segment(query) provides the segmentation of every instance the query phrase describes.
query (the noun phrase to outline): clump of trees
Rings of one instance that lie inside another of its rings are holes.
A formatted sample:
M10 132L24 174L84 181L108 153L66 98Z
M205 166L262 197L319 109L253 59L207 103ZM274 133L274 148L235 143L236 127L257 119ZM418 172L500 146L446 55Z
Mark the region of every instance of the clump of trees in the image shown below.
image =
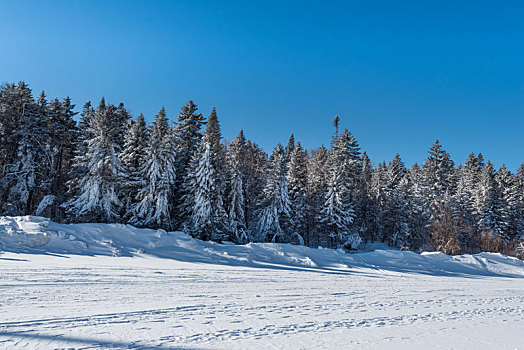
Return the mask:
M120 222L142 227L182 230L199 239L240 242L281 242L315 246L355 248L363 242L384 242L392 246L415 251L436 250L449 254L474 253L481 251L500 252L524 258L524 164L513 174L504 165L498 170L480 154L471 154L463 165L456 166L438 140L432 145L423 164L407 168L398 154L389 163L381 162L375 167L348 129L339 132L339 117L334 120L335 132L329 146L307 150L291 136L286 146L278 144L269 155L241 132L230 142L224 142L215 108L206 120L192 100L183 106L175 122L171 124L163 107L148 127L142 114L133 120L123 104L113 105L102 99L96 108L89 102L84 105L77 122L70 98L47 100L44 92L36 100L26 83L5 84L0 89L0 214L5 215L40 215L61 222Z

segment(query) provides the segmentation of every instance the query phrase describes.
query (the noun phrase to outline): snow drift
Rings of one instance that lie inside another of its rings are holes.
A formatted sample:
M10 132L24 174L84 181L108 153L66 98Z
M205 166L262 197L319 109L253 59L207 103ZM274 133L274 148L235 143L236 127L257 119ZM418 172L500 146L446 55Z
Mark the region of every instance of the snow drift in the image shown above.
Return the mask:
M386 249L350 254L342 250L325 249L274 243L252 243L245 245L222 244L197 240L181 232L167 232L163 230L139 229L129 225L119 224L59 224L42 217L25 216L21 217L0 217L0 250L18 253L74 255L137 256L147 255L187 262L286 269L297 269L320 270L333 273L346 272L356 272L361 269L370 269L377 273L416 273L434 275L524 276L524 262L498 253L484 253L473 255L450 256L440 253L432 252L417 254L412 252Z

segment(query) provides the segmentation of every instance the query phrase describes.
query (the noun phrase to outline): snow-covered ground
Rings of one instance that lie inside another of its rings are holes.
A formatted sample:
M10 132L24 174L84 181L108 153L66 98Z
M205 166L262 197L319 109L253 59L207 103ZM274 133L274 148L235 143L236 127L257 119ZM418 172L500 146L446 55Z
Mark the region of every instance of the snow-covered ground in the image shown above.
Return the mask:
M450 257L436 253L417 254L388 249L350 255L341 251L275 244L224 245L194 240L181 233L136 229L129 226L92 224L60 225L41 218L29 217L0 218L0 282L0 348L46 349L51 348L204 348L362 348L366 349L429 348L524 349L524 262L497 254Z

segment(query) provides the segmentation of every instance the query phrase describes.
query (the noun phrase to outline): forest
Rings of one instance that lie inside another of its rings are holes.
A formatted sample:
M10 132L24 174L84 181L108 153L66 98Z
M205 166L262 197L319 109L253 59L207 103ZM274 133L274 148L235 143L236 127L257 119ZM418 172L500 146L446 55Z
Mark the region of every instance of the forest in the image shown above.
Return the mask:
M146 228L182 231L202 240L229 241L239 244L251 242L277 242L353 250L367 242L383 242L393 247L414 251L439 251L452 255L490 251L524 258L524 164L513 173L503 165L498 169L480 154L470 154L464 164L456 165L437 139L422 162L407 168L398 154L390 161L374 164L348 129L339 130L339 116L333 119L333 136L328 145L306 150L292 135L286 143L277 145L269 154L240 131L237 137L227 142L222 137L217 113L214 107L206 119L192 100L183 105L175 121L171 121L162 107L148 126L143 115L132 117L123 104L114 105L102 98L97 105L86 102L78 115L70 98L47 100L44 91L37 98L25 82L3 84L0 88L0 215L10 216L29 215L44 216L61 223L120 223Z

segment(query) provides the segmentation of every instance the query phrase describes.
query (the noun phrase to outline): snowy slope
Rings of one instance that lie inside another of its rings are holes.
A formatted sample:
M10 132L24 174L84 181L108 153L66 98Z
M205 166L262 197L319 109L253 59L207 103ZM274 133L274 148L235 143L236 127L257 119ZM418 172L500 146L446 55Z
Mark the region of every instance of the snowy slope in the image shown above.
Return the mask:
M441 253L430 253L416 254L411 252L394 250L378 250L370 252L351 254L341 250L323 249L314 249L286 244L260 243L252 243L244 245L221 244L196 240L185 234L178 232L166 232L162 230L138 229L130 225L114 224L78 224L70 225L58 224L41 217L27 216L23 217L0 217L0 250L23 253L40 253L119 256L149 255L181 261L240 266L264 267L268 265L297 267L316 269L345 269L366 268L399 272L412 272L439 275L455 274L524 276L524 261L498 254L486 253L451 257Z

